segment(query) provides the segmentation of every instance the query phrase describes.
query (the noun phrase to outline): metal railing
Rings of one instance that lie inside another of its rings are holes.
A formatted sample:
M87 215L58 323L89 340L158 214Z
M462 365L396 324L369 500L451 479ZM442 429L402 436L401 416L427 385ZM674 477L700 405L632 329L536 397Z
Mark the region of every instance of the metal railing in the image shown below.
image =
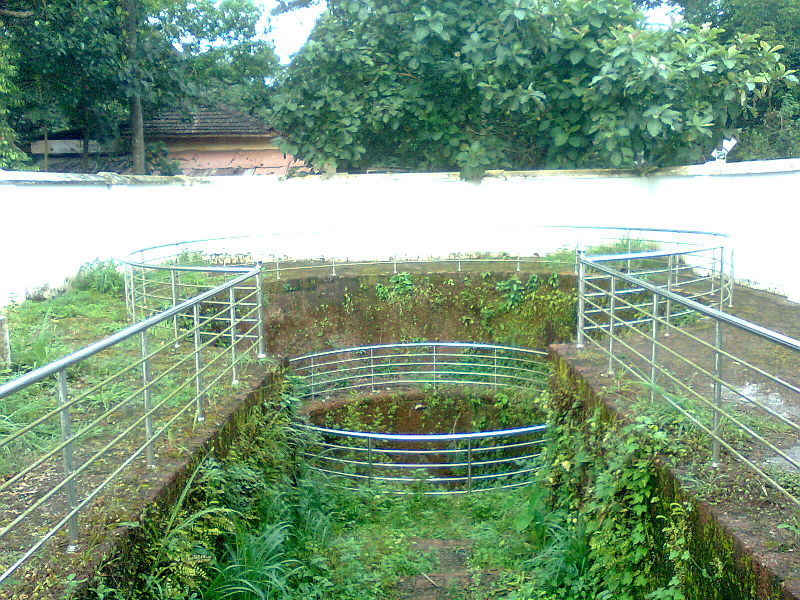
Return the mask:
M702 232L615 228L540 228L534 236L524 236L526 249L534 244L540 253L563 250L547 257L486 252L435 258L394 257L383 260L341 261L335 259L283 260L283 254L260 254L251 237L181 243L142 249L126 260L126 303L135 325L0 387L4 420L0 424L0 583L55 538L71 550L81 541L79 518L105 490L125 484L127 473L144 482L161 455L177 452L169 439L202 420L213 395L230 391L254 357L265 356L263 282L293 276L401 272L415 267L424 271L433 263L445 263L458 272L476 263L487 269L497 265L515 271L574 266L575 246L608 243L611 251L627 250L626 276L638 283L646 279L708 302L720 293L726 300L723 272L731 266L718 242L725 236ZM538 366L521 375L521 358L497 356L500 347L475 347L464 354L445 344L419 344L404 358L387 355L382 367L368 366L365 353L324 373L316 362L308 389L311 396L337 391L403 385L438 385L527 386L525 378L542 376ZM489 467L473 462L473 452L505 452L521 441L494 443L498 450L470 448L468 439L450 440L456 460L446 468L463 469L461 473L433 476L462 478L444 485L476 487L498 482L468 469ZM581 311L586 336L603 333L604 316L584 307ZM632 326L647 315L627 319L612 307L612 331L618 320ZM634 250L661 248L661 255L636 256ZM314 360L336 362L335 353L322 353ZM502 440L524 434L506 430L497 433ZM581 300L605 305L603 299L583 294ZM534 459L523 454L496 465ZM377 346L357 349L376 358ZM526 472L497 476L524 480ZM538 425L524 435L539 436ZM383 468L368 459L367 469ZM426 365L424 345L432 349ZM674 294L665 300L679 306ZM18 426L9 418L21 414ZM99 383L89 383L88 370ZM629 309L642 310L639 300ZM623 301L648 290L632 292Z
M338 480L349 482L341 486L347 489L363 489L364 483L378 493L438 495L460 494L518 487L532 483L540 466L539 459L545 440L546 425L542 424L529 427L457 434L430 434L406 435L347 431L299 424L298 428L318 434L319 439L304 455L315 470Z
M796 506L800 506L800 497L792 485L786 485L786 474L798 473L800 462L791 449L798 444L800 410L796 409L800 387L796 374L800 366L800 341L720 311L728 297L721 272L711 275L709 288L691 298L677 293L674 286L649 282L624 272L617 266L628 257L589 257L581 255L579 259L579 285L578 346L602 352L609 375L619 370L644 384L649 403L640 410L658 411L660 406L669 406L708 440L709 459L716 465L731 459L755 473ZM709 283L692 281L689 288L695 290Z
M375 491L398 494L421 493L431 495L466 493L516 487L530 483L537 469L546 427L542 424L510 429L462 433L400 434L353 431L298 423L301 430L313 432L319 439L304 453L315 470L347 483L343 486L351 489L354 483L371 485ZM499 389L521 389L537 395L544 389L549 374L544 351L485 344L445 342L428 342L367 346L316 353L290 359L293 375L297 376L295 395L301 400L324 399L343 394L373 392L386 389L405 390L428 386L432 391L443 388L450 392L460 386Z
M167 437L188 435L195 423L205 420L206 410L216 396L232 391L251 362L264 355L263 318L259 269L252 269L220 285L73 353L0 386L0 400L4 417L24 412L28 422L14 428L4 421L0 449L0 583L6 580L54 537L73 552L85 538L79 519L102 493L118 485L142 485L156 475L161 453L169 464L178 450ZM206 326L209 322L220 324L214 331Z
M728 281L732 281L732 262L720 248L727 236L713 232L643 228L550 226L520 228L518 236L525 251L507 252L492 251L421 257L395 256L362 260L302 256L306 236L297 236L299 242L293 245L278 237L246 236L187 241L149 247L134 251L121 260L126 266L126 300L132 321L155 313L260 264L265 281L301 277L370 274L389 275L417 269L424 272L435 265L456 272L478 268L516 271L575 270L577 249L588 247L613 252L662 249L665 262L669 253L676 257L673 272L685 280L680 283L688 286L688 280L727 270ZM626 268L629 273L639 272L645 278L662 278L666 265L654 268L655 258L628 259ZM275 248L287 247L291 250L282 254Z
M546 352L528 349L487 344L452 342L415 342L411 343L366 346L315 353L289 359L293 374L302 378L295 395L304 400L354 390L375 391L386 386L430 385L435 389L437 385L456 385L505 386L543 389L545 380L549 373L545 364Z

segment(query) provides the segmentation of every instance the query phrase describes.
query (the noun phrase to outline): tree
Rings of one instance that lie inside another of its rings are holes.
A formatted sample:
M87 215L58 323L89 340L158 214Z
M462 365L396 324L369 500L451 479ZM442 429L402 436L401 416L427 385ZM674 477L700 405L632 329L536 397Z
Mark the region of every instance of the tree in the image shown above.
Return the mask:
M726 31L720 37L728 41L738 33L756 33L771 43L782 46L781 53L783 62L791 69L800 69L800 3L781 0L680 0L679 4L686 19L694 24L709 21ZM795 157L800 156L800 89L794 88L766 97L758 104L759 114L749 118L742 123L739 150L734 154L735 159L765 159Z
M11 81L15 71L12 65L12 52L8 43L0 31L0 169L18 169L23 167L25 162L25 156L16 146L16 135L8 122L8 116L16 91Z
M644 28L642 17L629 0L445 0L432 5L422 0L333 0L305 46L292 62L275 102L274 123L292 136L281 147L318 168L359 170L379 166L419 169L460 169L466 177L477 177L487 168L586 167L667 165L701 160L722 135L729 134L739 118L752 107L753 100L769 94L772 86L793 77L780 63L777 49L750 35L738 36L733 44L720 44L718 29L689 25L658 32Z
M270 45L259 39L264 33L258 25L262 13L251 0L201 0L190 5L176 0L54 0L32 3L27 0L5 0L3 10L27 15L8 24L7 34L18 54L14 78L16 105L11 112L14 125L23 138L32 139L48 132L74 128L83 131L87 150L89 137L104 139L116 137L121 123L128 119L133 140L134 172L142 172L144 152L141 130L143 114L165 104L191 103L210 98L215 101L230 100L242 109L250 101L249 110L256 111L265 98L258 94L271 86L266 79L274 77L278 62ZM247 69L232 62L239 57L249 57L250 81L231 81ZM261 73L260 79L251 71L273 69Z
M195 85L194 94L251 114L261 112L269 103L274 81L279 75L281 67L271 42L265 39L266 31L261 24L263 13L251 0L224 0L217 2L206 0L189 5L183 2L167 2L161 0L161 9L152 11L151 21L164 37L180 50L184 78Z

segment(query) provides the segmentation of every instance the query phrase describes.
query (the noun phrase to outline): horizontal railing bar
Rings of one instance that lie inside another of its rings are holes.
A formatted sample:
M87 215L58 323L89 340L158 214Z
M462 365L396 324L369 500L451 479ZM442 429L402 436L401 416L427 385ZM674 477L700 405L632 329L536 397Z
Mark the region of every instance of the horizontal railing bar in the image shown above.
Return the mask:
M542 425L487 432L478 432L454 434L386 434L340 430L303 424L297 424L302 428L319 433L344 437L393 441L454 441L518 435L546 430L546 425Z
M527 354L542 356L548 356L544 351L487 344L471 343L443 342L411 342L407 343L374 345L327 351L304 355L288 359L290 363L345 352L356 352L380 349L428 347L471 348L492 349L512 351Z
M635 285L639 285L649 291L661 297L678 303L704 315L767 340L772 341L795 351L800 351L800 340L785 335L767 328L723 312L686 298L680 295L661 288L648 282L630 277L621 272L593 262L581 259L587 265L602 271Z
M518 357L503 355L464 354L441 352L421 352L419 353L365 354L344 358L340 360L331 360L323 362L316 362L312 365L309 358L308 364L294 367L297 369L323 369L324 367L340 365L355 362L363 362L399 358L423 358L436 356L438 360L439 357L456 358L464 360L486 358L484 359L522 363L530 365L540 365L543 361L538 361L528 357ZM508 365L509 368L519 368L513 366ZM321 372L332 372L333 369ZM471 363L474 364L486 364L484 363ZM405 364L403 363L393 363L396 364ZM462 364L471 364L467 362Z
M322 454L304 453L304 457L312 458L345 464L384 468L411 469L457 468L485 466L532 459L541 456L541 453L516 456L499 459L468 462L440 463L385 463L373 461L359 461L341 458ZM374 454L381 454L380 450L372 449Z
M507 381L500 383L492 381L479 381L464 379L418 378L416 379L392 379L380 380L376 379L374 383L374 387L406 385L434 384L471 385L480 385L498 387L512 387L522 389L532 389L524 384L531 381L523 379L519 382ZM302 398L308 398L315 395L339 393L347 390L368 388L372 385L371 381L363 382L345 386L325 388L321 390L310 391L300 396ZM432 376L433 371L420 372ZM404 375L402 373L397 373L396 376ZM488 373L486 377L492 377Z
M0 399L56 373L70 367L139 333L176 315L219 292L224 291L258 274L258 269L253 269L232 280L217 287L126 328L104 339L94 343L44 366L33 370L7 383L0 386Z
M537 471L540 467L529 468L506 472L501 472L492 474L457 477L426 477L422 478L406 477L394 477L375 475L358 474L332 470L317 466L313 466L314 469L331 475L335 475L359 479L368 479L380 481L407 482L432 483L447 483L465 482L471 480L480 480L495 479L503 477L508 477L525 474Z
M373 448L372 451L379 454L406 454L410 455L447 454L462 454L468 452L468 449L448 448L414 449ZM540 445L546 442L546 438L538 438L536 439L519 443L489 446L477 446L470 449L473 454L481 452L494 451L502 449L510 449L526 447L534 445ZM315 444L326 448L362 452L370 452L369 448L360 446L349 446L321 441Z

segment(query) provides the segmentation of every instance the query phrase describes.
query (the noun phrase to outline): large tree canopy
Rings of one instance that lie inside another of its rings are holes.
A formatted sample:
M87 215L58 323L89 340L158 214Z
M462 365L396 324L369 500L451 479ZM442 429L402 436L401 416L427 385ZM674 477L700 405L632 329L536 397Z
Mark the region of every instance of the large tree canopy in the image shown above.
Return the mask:
M784 0L673 0L672 4L678 8L687 22L698 24L709 22L725 30L721 37L723 42L729 41L737 32L757 33L766 41L784 46L781 52L783 62L791 69L800 69L800 2ZM734 157L740 159L800 157L800 87L773 95L758 104L760 114L742 123L741 144ZM654 0L635 0L642 5L659 4Z
M263 109L279 64L261 24L262 12L252 0L198 0L189 4L178 0L53 0L32 3L28 0L0 0L0 42L8 40L17 57L10 61L13 107L9 110L11 122L22 138L30 140L49 132L71 129L81 129L86 137L113 138L135 106L155 111L160 104L205 101L226 103L251 113Z
M292 135L283 148L321 169L362 170L373 166L439 170L457 168L467 177L479 176L486 168L585 167L665 165L699 161L775 83L792 78L781 63L777 49L751 35L740 35L724 44L719 41L720 30L688 25L665 31L647 29L629 0L333 0L307 43L293 61L275 103L276 125Z

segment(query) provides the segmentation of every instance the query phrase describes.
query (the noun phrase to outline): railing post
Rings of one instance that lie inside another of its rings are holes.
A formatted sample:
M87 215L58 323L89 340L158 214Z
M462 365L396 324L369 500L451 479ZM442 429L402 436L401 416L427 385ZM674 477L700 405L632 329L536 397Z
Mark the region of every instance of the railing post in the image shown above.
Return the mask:
M130 279L129 275L131 270L131 267L125 264L123 272L123 277L125 288L125 294L126 310L128 318L133 322L133 317L131 297L131 293L132 289L130 283Z
M457 261L457 271L460 272L462 271L461 261L460 256Z
M626 261L626 272L630 275L632 270L631 268L632 264L630 259L629 257ZM629 236L627 240L627 253L630 254L632 250L632 241Z
M11 367L11 354L9 332L8 324L5 316L0 315L0 371Z
M171 287L172 306L176 306L178 303L177 271L173 269L170 270ZM179 347L178 334L179 329L178 322L178 314L173 316L173 327L175 340L174 345L175 349Z
M374 355L374 351L371 347L370 352L370 365L371 387L371 391L374 392L375 390L375 382Z
M142 285L141 292L142 312L142 316L145 318L150 315L148 314L147 285L145 267L140 268L142 279L141 283Z
M266 335L265 328L266 324L264 300L263 285L263 273L262 262L258 261L258 271L256 275L256 291L257 313L258 357L260 359L266 358Z
M68 395L66 371L63 369L57 373L57 381L59 406L63 407L60 412L61 440L66 443L62 449L63 468L65 478L70 477L74 471L74 461L71 423L69 409L66 405L69 401ZM67 548L67 552L76 552L79 539L77 513L68 519L68 534L69 544ZM78 505L75 479L71 479L64 485L67 506L70 511L75 510Z
M607 374L612 376L613 372L614 341L615 317L616 285L616 280L614 276L610 276L609 291L610 296L609 301L608 355Z
M494 386L496 387L498 383L497 359L497 348L495 348L493 354L493 360L494 382Z
M436 389L437 385L437 363L436 346L434 345L432 346L433 352L432 351L433 359L433 388Z
M724 249L720 246L719 277L719 287L718 308L720 311L724 311L725 292L725 288L724 281L725 276L724 269L725 271Z
M231 381L232 385L236 385L239 383L237 375L237 363L236 340L236 305L235 288L232 286L229 290L229 323L230 329L229 333L231 353Z
M674 261L675 257L672 254L668 256L667 286L667 291L672 291L673 283L673 275ZM667 297L666 304L666 311L665 318L666 320L665 337L670 335L670 323L672 306L671 308L671 300Z
M728 304L729 308L733 306L734 277L734 267L733 252L732 248L729 252L729 264L728 285L729 289L728 294Z
M280 268L279 259L277 258L275 259L276 271L276 279L279 280L281 279L280 272Z
M194 333L193 337L194 343L195 373L196 405L196 419L199 423L205 420L205 401L203 389L203 367L200 328L199 304L193 304L193 323Z
M140 337L141 343L142 369L143 393L143 407L145 415L145 453L147 465L151 467L155 466L154 450L152 445L153 437L153 419L150 413L152 406L152 390L150 386L152 378L151 362L149 356L149 339L148 330L146 329L141 331Z
M316 394L315 393L315 368L314 357L312 356L310 360L310 394L312 399L314 399Z
M713 420L713 429L715 434L719 435L720 418L719 408L721 408L722 394L722 386L721 382L722 372L722 358L721 354L723 341L722 338L722 329L720 320L715 320L714 362L714 404L715 408ZM720 442L715 438L712 443L712 461L714 466L718 466L720 454Z
M650 361L651 365L650 382L650 399L652 403L655 399L655 387L657 371L656 362L657 355L658 315L658 309L659 299L657 294L653 293L652 309L651 334L651 350Z
M714 248L711 251L712 256L711 257L712 262L711 269L709 276L710 284L709 297L713 299L714 295L716 291L715 286L715 280L720 281L720 278L717 273L717 271L719 264Z
M518 254L516 264L516 271L519 272L520 272L521 268L520 262L521 258Z
M467 443L467 491L471 493L472 491L472 438L468 438Z
M336 267L335 258L332 258L332 271L331 276L334 277L336 276Z
M135 271L135 267L129 265L128 270L128 280L130 283L130 303L131 301L130 317L132 322L137 322L136 313L136 290Z
M586 270L584 261L585 251L579 248L577 252L578 272L578 298L577 325L576 346L580 348L584 347L584 335L585 319L584 315L585 305L585 280Z
M372 438L368 438L368 485L370 486L372 485L373 471L373 460L372 456L373 452L373 445Z

